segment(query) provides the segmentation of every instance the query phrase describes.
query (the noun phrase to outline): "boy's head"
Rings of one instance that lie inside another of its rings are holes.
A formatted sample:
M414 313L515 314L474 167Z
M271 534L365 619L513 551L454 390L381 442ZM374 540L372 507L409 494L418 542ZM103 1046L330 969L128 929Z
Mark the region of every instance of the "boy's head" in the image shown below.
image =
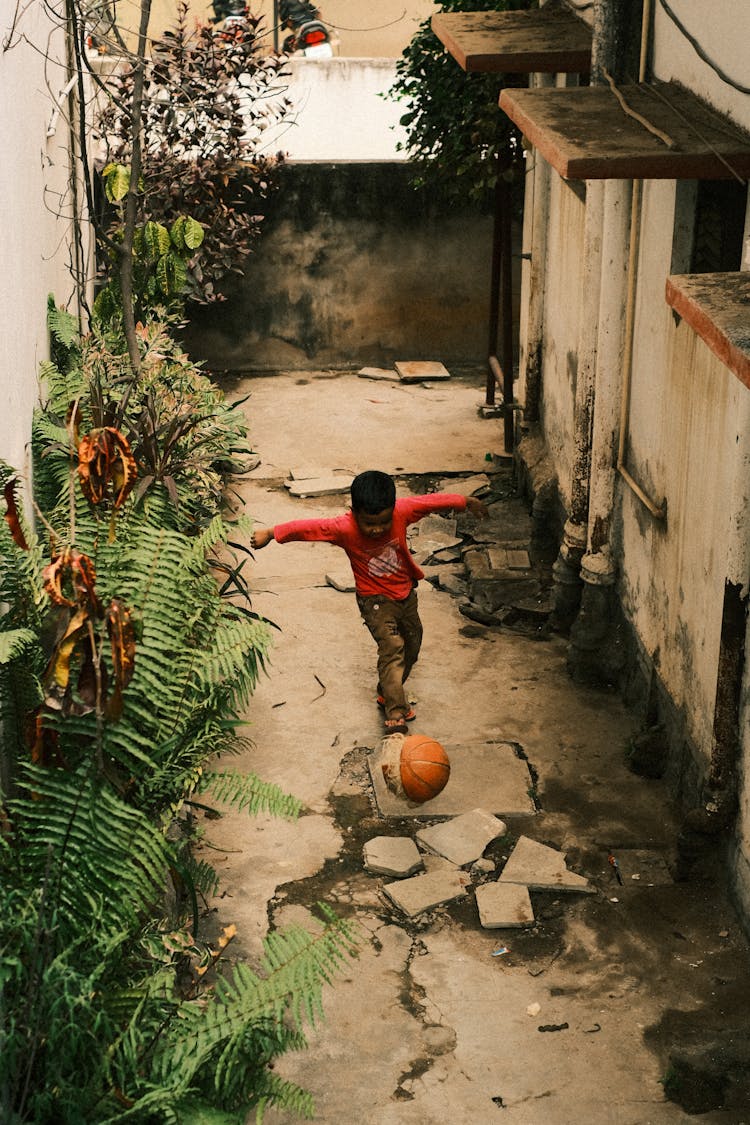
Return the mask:
M388 531L391 525L396 496L395 484L387 474L373 469L362 473L355 477L351 486L351 501L353 513L361 532L368 537L376 538Z

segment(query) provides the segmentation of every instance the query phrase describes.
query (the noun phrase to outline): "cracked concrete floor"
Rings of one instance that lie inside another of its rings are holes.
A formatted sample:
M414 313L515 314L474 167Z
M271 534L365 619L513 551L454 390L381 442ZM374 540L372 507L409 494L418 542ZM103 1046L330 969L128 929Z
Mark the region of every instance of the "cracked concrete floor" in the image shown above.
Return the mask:
M708 1105L682 1091L685 1108L665 1098L673 1052L721 1035L746 1042L750 993L747 946L715 866L708 864L690 884L614 883L607 850L645 849L672 861L677 825L664 783L636 777L626 769L623 750L636 724L616 695L577 686L566 676L564 639L541 640L500 629L484 630L465 621L450 594L420 584L425 646L411 682L417 701L417 729L446 742L500 738L520 743L538 778L539 813L508 824L510 836L487 848L499 865L522 832L567 853L569 866L595 883L595 895L532 894L537 922L530 930L483 931L472 896L407 923L380 892L383 879L362 869L362 843L379 834L413 833L421 823L385 822L372 805L365 755L383 736L374 697L374 644L360 623L353 597L324 585L325 571L347 564L340 551L325 544L270 544L250 566L257 609L279 624L267 677L262 678L246 717L255 749L228 764L251 770L302 798L306 810L297 823L228 813L204 826L223 885L216 918L238 926L234 958L254 960L269 926L301 919L314 926L309 910L321 899L361 925L361 953L325 996L326 1020L309 1033L309 1050L281 1059L275 1069L314 1093L318 1121L333 1125L428 1125L496 1122L500 1125L619 1125L750 1122L734 1080ZM479 418L484 375L480 372L429 388L375 383L338 373L283 374L246 380L230 388L231 395L251 395L245 407L261 464L239 489L248 513L261 524L342 511L347 498L292 499L281 483L292 467L312 464L353 473L372 466L401 474L398 487L422 489L445 472L470 474L486 470L485 454L500 446L499 422ZM268 1125L295 1119L269 1110ZM721 1097L736 1107L719 1109Z

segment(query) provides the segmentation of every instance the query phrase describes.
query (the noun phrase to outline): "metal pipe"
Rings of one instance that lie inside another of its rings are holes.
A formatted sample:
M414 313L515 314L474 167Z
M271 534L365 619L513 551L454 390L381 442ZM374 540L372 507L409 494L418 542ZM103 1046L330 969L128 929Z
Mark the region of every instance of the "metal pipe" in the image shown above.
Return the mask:
M636 287L643 185L641 180L634 180L633 187L628 264L628 281L626 307L625 341L622 370L622 388L617 465L618 473L635 495L656 519L666 518L666 506L651 499L637 483L624 465L629 421L632 375ZM652 0L643 0L639 73L639 81L643 82L646 76L649 50Z

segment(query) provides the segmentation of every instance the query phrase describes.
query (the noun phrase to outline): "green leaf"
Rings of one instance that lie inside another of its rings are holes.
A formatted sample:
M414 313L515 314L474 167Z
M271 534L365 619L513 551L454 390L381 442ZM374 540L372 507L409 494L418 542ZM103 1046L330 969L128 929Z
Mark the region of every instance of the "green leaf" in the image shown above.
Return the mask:
M204 230L200 223L194 219L189 217L186 221L185 228L185 242L188 248L193 250L200 246L204 239Z
M110 163L104 169L102 173L107 199L111 202L116 202L122 200L130 189L130 169L122 164Z
M160 223L150 221L145 224L143 229L144 241L147 254L153 259L157 259L167 254L170 248L170 236L166 227Z

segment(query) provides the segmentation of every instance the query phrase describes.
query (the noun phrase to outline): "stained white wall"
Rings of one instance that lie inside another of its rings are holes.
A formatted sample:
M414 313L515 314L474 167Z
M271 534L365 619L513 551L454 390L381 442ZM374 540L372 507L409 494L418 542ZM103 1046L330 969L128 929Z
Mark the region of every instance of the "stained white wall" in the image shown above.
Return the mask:
M543 344L543 371L541 413L546 440L557 471L563 503L569 504L574 457L574 403L577 374L581 303L583 291L583 251L585 204L576 191L553 172L550 185L549 222L545 278L545 324Z
M686 272L687 266L674 267L682 231L692 229L694 210L690 185L667 180L643 183L636 293L631 385L625 463L634 478L656 504L667 503L667 520L656 520L622 480L618 479L613 511L618 593L641 646L686 724L684 732L694 754L693 777L707 774L713 745L713 727L725 582L740 583L746 593L750 579L750 390L738 381L685 322L677 323L665 299L665 282L671 272ZM583 219L554 171L551 176L544 302L543 426L546 443L559 477L561 498L569 505L574 445L571 378L564 356L575 347L581 320L580 296ZM750 131L750 97L723 80L667 16L659 0L655 0L651 57L655 77L678 82ZM750 86L746 47L750 39L750 2L737 0L708 5L703 0L668 0L704 53L730 78ZM734 884L750 920L750 659L746 657L741 719L740 810L734 845Z
M263 150L270 153L282 149L290 160L334 162L343 160L382 161L404 160L404 154L397 151L397 144L406 140L406 131L398 123L405 110L403 105L383 96L396 80L395 62L389 59L355 58L310 59L295 56L290 61L287 94L294 106L292 114L282 127L270 127L262 135Z
M2 202L2 237L3 269L0 287L0 320L4 326L4 343L0 353L0 457L28 475L31 413L38 396L37 374L40 361L47 357L46 304L50 291L62 305L71 299L73 288L68 270L70 197L68 190L68 131L63 114L53 122L54 102L67 80L64 68L53 60L65 55L62 36L54 31L41 4L16 5L15 0L0 0L0 102L0 198ZM55 126L51 136L47 136L51 122Z
M750 128L750 97L739 93L717 75L666 14L658 0L654 0L653 68L655 77L665 80L676 80L746 129ZM750 40L750 4L745 0L725 0L709 3L704 0L670 0L670 7L688 32L700 45L703 51L728 77L744 87L750 86L750 69L748 65L748 44Z

